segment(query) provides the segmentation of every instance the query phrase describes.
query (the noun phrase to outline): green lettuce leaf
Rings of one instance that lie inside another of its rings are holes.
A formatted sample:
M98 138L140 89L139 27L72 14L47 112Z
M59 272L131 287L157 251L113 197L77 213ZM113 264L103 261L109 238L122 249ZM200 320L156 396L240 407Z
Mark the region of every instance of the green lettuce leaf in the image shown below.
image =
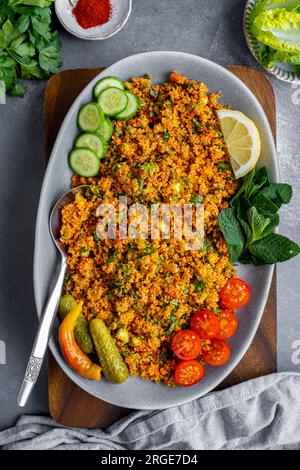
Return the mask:
M295 54L276 50L264 45L258 55L261 62L265 67L270 68L277 62L282 62L291 64L296 66L300 65L300 53ZM300 14L300 8L299 11Z
M299 7L300 7L300 3L299 0L289 0L285 1L281 0L258 0L254 6L252 10L249 18L250 22L250 29L251 29L253 34L254 34L253 29L252 31L254 19L262 12L269 9L282 8L283 8L289 11L293 11L297 12Z
M275 10L270 9L260 13L254 18L252 26L252 31L258 41L273 49L294 54L300 53L300 14L280 8Z
M300 65L300 53L298 54L290 54L285 52L279 51L281 52L277 52L277 59L275 59L279 62L283 62L295 65Z
M285 0L287 1L281 0L258 0L254 6L252 12L252 16L253 18L263 11L267 10L268 9L283 8L289 11L292 11L298 8L300 4L299 0Z
M263 0L263 9L266 9L283 8L289 11L291 11L300 4L299 0L285 0L287 1L281 0Z
M278 58L278 51L275 50L269 47L264 45L258 55L261 62L265 67L270 68L274 65Z

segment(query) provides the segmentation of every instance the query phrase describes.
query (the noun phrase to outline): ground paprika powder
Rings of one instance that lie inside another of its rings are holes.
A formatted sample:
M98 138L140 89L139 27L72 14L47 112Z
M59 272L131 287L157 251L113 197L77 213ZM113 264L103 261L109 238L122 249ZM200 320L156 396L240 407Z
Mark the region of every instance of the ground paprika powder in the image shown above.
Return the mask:
M78 0L77 4L73 9L73 13L78 23L82 28L87 29L105 24L110 19L111 11L111 5L110 0Z

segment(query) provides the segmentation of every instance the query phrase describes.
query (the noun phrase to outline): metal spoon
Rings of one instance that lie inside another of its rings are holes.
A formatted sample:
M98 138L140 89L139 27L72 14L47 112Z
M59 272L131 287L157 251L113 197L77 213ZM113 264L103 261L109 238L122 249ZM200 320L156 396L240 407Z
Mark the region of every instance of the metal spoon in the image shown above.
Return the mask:
M76 193L84 194L89 185L82 185L73 189L62 196L55 205L51 213L49 223L49 228L51 236L55 244L59 251L61 259L59 273L54 287L51 293L42 316L38 331L35 340L27 366L23 382L20 390L17 402L20 407L25 406L30 395L38 378L51 334L54 321L57 311L59 301L64 281L67 265L65 248L59 239L60 235L61 219L61 209L67 204L73 202Z

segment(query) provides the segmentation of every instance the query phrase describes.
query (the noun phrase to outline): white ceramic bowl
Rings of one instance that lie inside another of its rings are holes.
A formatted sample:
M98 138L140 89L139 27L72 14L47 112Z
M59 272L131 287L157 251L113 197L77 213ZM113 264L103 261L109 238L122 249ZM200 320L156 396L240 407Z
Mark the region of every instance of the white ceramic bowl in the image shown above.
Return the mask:
M254 7L258 0L247 0L245 7L244 14L244 34L248 47L250 51L254 57L259 63L264 70L280 80L291 83L300 83L300 73L298 73L293 65L287 63L283 63L275 62L274 66L268 68L264 66L261 62L259 58L259 53L261 49L262 45L253 35L250 30L249 18L252 11Z
M131 13L132 5L132 0L111 0L112 12L111 17L108 22L100 26L87 29L82 28L77 22L75 17L72 12L72 11L78 0L71 0L71 4L69 0L55 0L55 9L57 17L64 28L69 32L79 38L87 40L104 40L114 35L122 29L128 20Z

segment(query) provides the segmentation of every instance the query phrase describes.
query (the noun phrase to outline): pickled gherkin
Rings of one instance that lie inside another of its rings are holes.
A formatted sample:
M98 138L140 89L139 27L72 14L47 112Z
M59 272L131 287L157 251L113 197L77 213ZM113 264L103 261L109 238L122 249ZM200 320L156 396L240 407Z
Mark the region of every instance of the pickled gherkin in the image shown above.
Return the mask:
M88 354L92 353L93 349L93 345L91 337L89 331L88 321L87 320L83 314L81 314L78 318L75 325L74 332L75 339L80 348L84 353Z
M119 384L127 380L129 374L127 366L122 358L112 337L108 329L102 320L98 319L93 319L90 324L90 330L95 348L102 368L103 373L107 379L114 383Z

